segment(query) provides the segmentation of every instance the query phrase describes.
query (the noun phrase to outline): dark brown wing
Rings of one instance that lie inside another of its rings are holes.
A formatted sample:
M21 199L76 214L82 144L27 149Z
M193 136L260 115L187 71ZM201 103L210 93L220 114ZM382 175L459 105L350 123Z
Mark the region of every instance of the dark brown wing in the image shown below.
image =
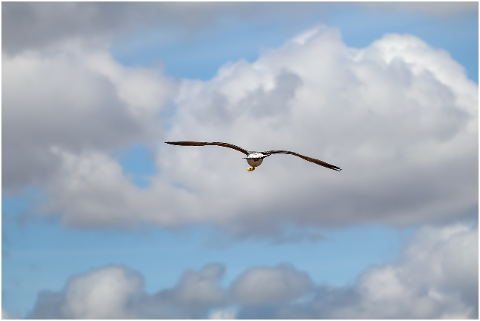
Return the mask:
M165 142L165 143L173 145L186 146L199 146L214 145L218 146L231 148L241 152L248 156L249 152L246 150L238 146L231 144L219 142L204 142L184 141L179 141L175 142Z
M272 151L266 151L261 153L265 155L269 156L273 154L280 154L278 153L284 154L288 154L292 155L297 156L303 159L321 166L337 171L341 171L342 169L334 165L321 161L321 160L302 155L294 152L282 150L270 150Z

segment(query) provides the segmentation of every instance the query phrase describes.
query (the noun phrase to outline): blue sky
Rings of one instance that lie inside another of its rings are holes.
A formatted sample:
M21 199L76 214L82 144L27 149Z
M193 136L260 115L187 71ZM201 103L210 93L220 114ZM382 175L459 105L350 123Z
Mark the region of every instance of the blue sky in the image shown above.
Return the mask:
M447 50L453 58L465 66L469 78L478 81L478 61L475 54L478 50L478 36L477 19L473 14L459 13L449 17L439 16L424 11L390 10L386 11L364 8L358 3L343 4L338 3L336 8L323 8L302 14L304 19L283 20L276 17L269 17L266 22L262 20L245 21L227 17L218 22L221 27L201 29L193 36L180 31L144 30L120 37L113 43L112 52L116 59L126 65L141 65L148 66L157 62L163 64L168 74L174 77L199 78L205 80L214 76L221 65L228 61L235 61L242 59L252 62L257 59L260 51L265 48L274 48L280 46L288 39L316 24L322 23L337 27L341 30L343 39L349 46L357 48L365 47L386 33L406 33L418 36L434 47Z
M478 310L478 276L478 134L478 4L406 4L321 3L305 4L151 4L44 4L3 4L3 80L2 309L7 318L92 318L230 317L279 318L439 318L447 316L477 318ZM338 174L286 156L271 157L252 174L235 151L207 147L202 150L162 145L164 140L225 140L248 148L292 149L339 164L344 170ZM92 304L98 292L113 298L104 307ZM119 291L101 288L110 279L123 286ZM427 297L416 297L414 284L429 289ZM409 313L400 307L411 302L423 302ZM447 271L439 278L427 266L436 266ZM136 298L137 306L125 306L123 298ZM414 282L416 275L433 274L431 279ZM260 281L275 293L254 289ZM371 310L372 302L386 308ZM448 283L462 274L457 284ZM135 285L140 274L143 286ZM445 261L461 262L451 267Z

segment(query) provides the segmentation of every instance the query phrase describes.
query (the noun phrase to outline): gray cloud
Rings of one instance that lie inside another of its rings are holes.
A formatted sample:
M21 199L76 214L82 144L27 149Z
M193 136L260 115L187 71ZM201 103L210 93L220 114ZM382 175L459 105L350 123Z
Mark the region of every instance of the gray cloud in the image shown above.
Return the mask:
M219 287L219 282L224 274L225 268L222 264L210 264L205 266L198 272L190 271L186 271L183 275L179 283L174 291L176 300L182 304L195 308L200 307L221 305L225 300L226 295L224 290Z
M175 29L184 32L186 36L193 36L200 28L215 26L220 20L222 16L231 16L242 19L253 19L264 18L261 9L280 14L307 14L311 5L231 3L85 3L79 2L57 3L36 3L6 3L2 10L3 50L8 53L13 54L25 50L40 49L59 44L73 39L85 41L94 45L100 45L111 42L115 37L135 32L148 27ZM327 4L320 7L328 7Z
M30 316L34 318L184 318L233 317L231 309L237 309L236 318L312 319L327 318L355 319L390 318L413 319L434 318L478 318L478 229L474 226L459 223L441 227L425 227L419 230L402 251L398 261L380 266L371 266L359 276L354 284L341 287L314 284L307 273L288 265L252 267L243 272L226 288L219 286L226 267L217 263L205 265L200 271L186 270L173 288L161 290L153 294L147 294L144 289L144 280L140 274L124 266L107 266L70 278L61 292L44 291L40 293Z
M141 141L146 142L158 133L159 121L153 116L165 107L174 85L157 71L138 68L125 68L117 63L104 51L85 51L81 46L63 47L61 52L54 55L44 55L37 53L26 53L13 56L4 55L2 76L4 93L2 100L3 108L3 188L10 191L32 184L40 185L50 178L61 165L58 155L52 152L52 148L62 148L70 151L95 150L110 151Z
M227 298L225 289L222 289L219 284L226 268L222 264L216 263L206 264L199 272L188 270L184 272L177 283L174 288L162 290L150 296L146 296L144 300L139 304L134 306L138 318L179 318L183 319L192 318L207 318L210 311L215 308L224 306Z
M280 265L276 267L258 267L252 268L240 275L231 285L231 291L232 301L247 305L257 305L277 303L290 301L300 297L308 291L312 286L312 282L307 273L297 271L292 267L285 265Z
M363 6L369 9L376 10L404 10L412 12L419 12L433 15L439 17L448 17L466 13L475 14L478 12L478 3L474 2L466 2L455 1L451 2L392 2L360 3Z
M218 26L223 16L232 17L236 19L264 21L267 19L278 19L286 23L300 24L305 18L316 11L326 18L332 10L345 7L345 4L327 3L139 3L106 3L68 2L52 3L32 2L18 3L10 2L2 6L2 51L12 54L25 50L34 50L44 48L74 39L85 41L95 45L110 43L114 38L146 28L173 28L185 33L187 37L195 34L201 28ZM360 6L368 9L397 11L402 10L431 14L437 17L446 17L467 12L475 14L479 6L472 2L424 2L422 3L400 3L350 4L352 6ZM267 18L263 13L270 12Z
M110 41L115 35L131 32L152 25L175 25L175 21L179 19L178 24L193 27L206 22L211 16L210 12L215 5L181 4L161 4L145 3L141 4L127 3L78 3L74 2L62 3L38 3L10 3L5 5L2 10L3 30L3 50L9 53L16 53L22 50L42 48L52 44L56 44L73 39L82 39L97 44Z

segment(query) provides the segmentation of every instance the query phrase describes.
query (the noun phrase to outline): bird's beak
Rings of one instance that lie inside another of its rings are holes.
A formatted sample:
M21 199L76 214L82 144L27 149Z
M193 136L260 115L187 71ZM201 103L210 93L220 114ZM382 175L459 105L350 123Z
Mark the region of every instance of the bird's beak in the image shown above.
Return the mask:
M256 169L254 167L250 167L246 169L249 171L253 171Z

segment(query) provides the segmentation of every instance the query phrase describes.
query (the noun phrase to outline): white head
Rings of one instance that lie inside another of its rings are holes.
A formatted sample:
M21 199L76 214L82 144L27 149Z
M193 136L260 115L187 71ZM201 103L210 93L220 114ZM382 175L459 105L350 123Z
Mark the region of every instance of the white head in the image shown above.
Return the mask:
M263 154L258 152L252 152L246 157L248 164L254 168L258 166L263 162L263 158L267 157Z

